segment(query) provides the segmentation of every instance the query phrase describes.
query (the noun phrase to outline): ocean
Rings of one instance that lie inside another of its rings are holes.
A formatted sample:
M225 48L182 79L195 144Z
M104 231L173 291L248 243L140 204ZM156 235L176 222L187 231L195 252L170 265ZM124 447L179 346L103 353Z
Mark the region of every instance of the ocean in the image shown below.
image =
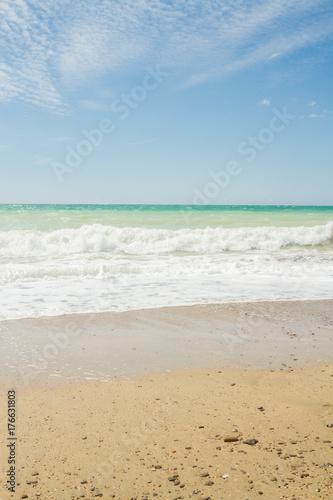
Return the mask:
M0 252L1 320L77 313L115 311L181 305L265 300L318 299L333 298L333 207L261 206L181 206L156 205L0 205Z

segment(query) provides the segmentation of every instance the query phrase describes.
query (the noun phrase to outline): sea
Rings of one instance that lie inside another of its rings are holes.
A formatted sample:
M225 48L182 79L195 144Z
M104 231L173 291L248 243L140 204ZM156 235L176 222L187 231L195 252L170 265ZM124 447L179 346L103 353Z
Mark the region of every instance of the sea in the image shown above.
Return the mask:
M213 303L333 298L333 207L313 206L211 206L157 205L25 205L0 205L0 276L1 298L0 320L94 312L117 311Z

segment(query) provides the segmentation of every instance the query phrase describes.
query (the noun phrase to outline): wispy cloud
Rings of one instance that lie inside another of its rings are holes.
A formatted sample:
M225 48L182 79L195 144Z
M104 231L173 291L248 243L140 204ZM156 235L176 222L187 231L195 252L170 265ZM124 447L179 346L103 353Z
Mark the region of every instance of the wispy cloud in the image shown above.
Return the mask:
M42 165L49 165L51 161L51 159L46 157L42 157L38 155L37 154L32 162L32 164L37 166Z
M110 108L110 104L106 104L87 99L85 100L80 100L79 103L80 107L85 110L92 111L108 111Z
M68 142L72 140L73 139L69 136L60 136L53 138L53 141L56 142Z
M112 78L144 70L146 65L156 62L173 73L181 88L200 84L215 78L221 78L255 65L269 63L272 59L281 58L297 50L316 43L333 34L333 18L329 0L260 0L237 2L218 2L211 0L103 0L98 2L74 0L1 0L0 5L0 102L19 98L29 104L57 112L66 112L66 101L74 89L82 85L94 85L99 78Z
M317 102L313 100L309 102L309 106L314 106L318 103Z

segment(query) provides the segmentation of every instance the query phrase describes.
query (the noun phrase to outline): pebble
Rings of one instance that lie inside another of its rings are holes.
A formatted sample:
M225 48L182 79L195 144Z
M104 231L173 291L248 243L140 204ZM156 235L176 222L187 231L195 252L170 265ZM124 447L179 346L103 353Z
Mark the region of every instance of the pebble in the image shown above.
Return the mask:
M28 497L28 495L23 495L22 494L21 499L27 499Z
M211 486L215 483L211 480L208 481L204 484L207 486Z
M162 466L160 465L155 465L154 468L157 469L162 469Z
M168 477L168 480L171 482L176 481L179 476L180 475L176 475Z
M209 475L209 473L207 472L202 472L201 474L200 472L200 477L208 477Z
M309 474L307 473L303 473L299 475L301 476L299 477L304 478L309 476Z
M239 438L235 436L228 436L224 438L224 442L235 442L239 440Z
M254 444L258 443L258 440L254 439L247 439L242 442L245 444L247 444L251 446L256 445Z

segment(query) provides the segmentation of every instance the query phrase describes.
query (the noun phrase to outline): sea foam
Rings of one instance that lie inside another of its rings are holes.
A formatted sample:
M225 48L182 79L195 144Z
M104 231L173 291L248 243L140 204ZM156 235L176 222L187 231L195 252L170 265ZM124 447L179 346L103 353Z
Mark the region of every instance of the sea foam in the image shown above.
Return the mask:
M309 227L304 226L296 227L255 227L223 228L189 229L185 228L177 230L153 229L130 227L122 228L98 224L86 225L76 229L64 229L47 232L31 230L16 230L4 232L0 232L0 258L10 258L39 257L43 256L77 254L96 254L100 253L138 255L165 254L180 252L204 254L222 253L227 251L244 252L252 250L275 251L288 246L304 246L332 245L333 227L333 220L326 224Z

